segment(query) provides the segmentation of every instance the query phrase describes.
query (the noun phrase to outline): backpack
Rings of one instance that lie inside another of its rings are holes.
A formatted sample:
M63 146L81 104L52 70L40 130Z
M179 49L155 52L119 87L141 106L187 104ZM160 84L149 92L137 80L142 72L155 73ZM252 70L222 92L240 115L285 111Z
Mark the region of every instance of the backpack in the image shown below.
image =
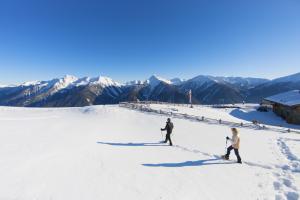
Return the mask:
M170 121L169 126L171 130L172 131L174 127L173 123L171 122Z

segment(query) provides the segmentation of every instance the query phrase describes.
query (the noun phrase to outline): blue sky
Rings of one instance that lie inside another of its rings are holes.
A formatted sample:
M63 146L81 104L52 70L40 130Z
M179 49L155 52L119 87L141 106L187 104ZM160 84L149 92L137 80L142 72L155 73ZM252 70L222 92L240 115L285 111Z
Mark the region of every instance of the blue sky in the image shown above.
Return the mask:
M82 1L70 0L0 0L0 83L4 84L22 82L28 80L43 80L70 74L78 76L92 76L105 75L121 82L133 79L145 79L153 73L167 78L177 77L190 78L200 74L234 76L248 76L272 78L295 73L300 71L300 2L296 0L185 0L87 0Z

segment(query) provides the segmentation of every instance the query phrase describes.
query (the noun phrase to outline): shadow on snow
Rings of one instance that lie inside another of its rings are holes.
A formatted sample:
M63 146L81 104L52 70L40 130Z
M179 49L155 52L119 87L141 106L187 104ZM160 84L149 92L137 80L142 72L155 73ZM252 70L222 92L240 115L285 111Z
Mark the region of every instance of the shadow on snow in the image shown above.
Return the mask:
M199 150L192 150L182 147L178 145L172 146L186 151L194 153L198 153L202 154L206 156L212 157L214 158L201 160L193 161L188 161L176 163L160 163L152 164L146 163L148 164L142 164L143 166L150 167L191 167L208 165L229 164L233 164L237 162L233 161L231 162L225 161L224 161L216 155L214 155L198 151ZM162 142L150 143L130 143L132 142L127 143L123 143L117 142L119 143L109 142L100 142L99 140L98 144L111 145L111 146L136 147L158 146L170 147L169 146L169 145L161 143ZM272 169L272 167L270 166L249 162L244 162L244 164L255 167L258 167L266 169Z
M216 161L221 161L223 160L219 158L215 158L213 159L209 159L193 161L188 161L176 163L167 163L149 164L142 164L143 166L150 167L185 167L200 166L207 165L228 164L232 164L236 162L213 162Z
M289 128L299 129L300 127L299 125L295 125L286 123L283 119L276 115L271 111L267 112L259 112L255 110L249 111L244 111L240 109L235 109L230 112L230 114L231 116L244 120L251 122L254 120L258 120L258 121L263 123L263 124L275 126L280 126L284 127Z
M97 142L98 144L102 144L114 146L126 146L133 147L148 146L170 146L162 143L156 143L158 142L154 143L130 143L132 142L126 143L121 143L105 142Z

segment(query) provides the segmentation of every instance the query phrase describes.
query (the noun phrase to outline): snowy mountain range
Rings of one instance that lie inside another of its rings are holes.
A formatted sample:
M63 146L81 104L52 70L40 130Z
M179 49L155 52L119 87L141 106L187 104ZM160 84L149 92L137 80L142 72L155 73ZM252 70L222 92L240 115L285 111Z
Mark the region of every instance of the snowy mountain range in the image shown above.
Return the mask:
M259 103L262 98L273 95L278 93L296 89L300 89L300 73L288 76L279 78L272 80L257 78L229 77L212 76L200 75L188 80L176 78L170 80L153 75L145 81L137 80L128 82L125 84L121 84L107 77L101 76L93 78L87 77L79 78L68 75L62 78L58 78L47 81L36 81L26 82L18 85L0 86L0 105L11 106L48 107L83 106L101 104L114 104L123 101L149 100L182 103L188 103L187 92L192 89L194 103L209 104L251 102Z

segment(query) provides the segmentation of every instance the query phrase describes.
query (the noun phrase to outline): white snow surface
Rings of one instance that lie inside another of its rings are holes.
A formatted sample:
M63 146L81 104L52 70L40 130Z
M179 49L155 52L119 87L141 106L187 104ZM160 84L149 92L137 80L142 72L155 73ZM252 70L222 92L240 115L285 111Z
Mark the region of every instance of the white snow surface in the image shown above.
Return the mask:
M217 120L229 121L235 123L252 123L254 120L259 122L262 125L273 127L279 127L287 130L289 128L293 129L300 130L300 125L288 124L287 122L270 110L267 112L262 112L256 111L260 104L236 104L232 108L233 104L223 106L230 106L227 108L215 108L211 105L193 105L193 110L186 104L183 106L175 106L172 104L165 105L163 104L151 104L150 106L152 109L165 111L166 112L170 112L182 114L193 115L195 116L209 118ZM234 108L238 106L240 108Z
M290 91L282 93L265 98L266 100L278 103L285 105L290 106L300 105L300 90L294 90Z
M240 153L243 161L242 165L237 163L233 151L229 162L219 159L219 155L225 154L225 136L231 136L230 128L223 125L209 124L174 118L173 147L158 142L163 139L159 128L164 127L166 117L156 114L144 113L115 106L92 106L81 108L24 108L0 107L0 189L0 199L18 199L23 200L42 199L62 200L103 199L143 199L147 200L160 199L174 200L191 199L228 199L232 200L275 199L285 199L294 200L299 199L300 179L300 134L282 133L263 130L240 128L241 144ZM201 115L218 115L225 119L230 120L234 119L229 112L204 106L200 111L196 109L185 108L187 113ZM159 105L167 110L172 107L165 105ZM171 108L180 110L179 106Z

